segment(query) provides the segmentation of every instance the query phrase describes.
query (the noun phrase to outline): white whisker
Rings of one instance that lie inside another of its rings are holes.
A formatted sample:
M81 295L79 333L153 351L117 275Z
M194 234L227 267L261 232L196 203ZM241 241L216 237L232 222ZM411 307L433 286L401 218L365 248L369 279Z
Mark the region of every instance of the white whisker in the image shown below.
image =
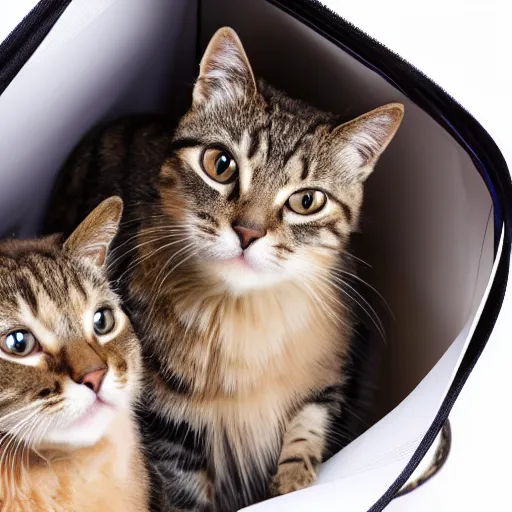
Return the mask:
M364 260L345 250L343 250L342 253L345 256L347 256L361 263L365 266L369 268L374 268L369 263Z
M134 268L142 263L148 259L152 258L154 255L173 246L183 242L187 238L179 238L181 239L162 245L151 252L132 261L121 275L117 279L117 281L121 281L127 273L128 273ZM144 245L147 245L147 243L155 243L167 238L171 237L162 237L162 238L146 243L140 244L136 247L137 249ZM177 236L172 237L177 239Z
M360 293L347 283L343 281L343 285L351 289L357 296L361 298L363 302L367 305L370 311L367 310L364 305L351 295L339 284L330 279L322 274L318 273L316 277L326 284L331 285L357 304L366 314L375 326L383 340L387 339L386 338L383 324L373 307L365 300Z
M108 263L109 268L113 268L119 261L126 257L130 253L139 249L144 246L151 244L154 244L162 240L165 240L171 238L178 238L182 234L174 233L170 233L160 237L156 237L156 238L139 243L126 251L120 256L116 258Z
M179 262L171 268L170 272L167 272L161 281L157 291L154 295L154 298L150 306L149 310L152 311L156 303L156 299L158 298L160 291L163 285L170 275L176 269L191 258L198 254L198 250L191 252ZM166 262L159 274L161 276L162 270L166 268L171 261L182 252L187 250L195 245L192 243L183 248L179 251L173 255L173 257Z
M396 319L391 308L388 303L380 292L367 282L355 274L349 272L342 269L337 268L332 270L333 276L340 282L346 283L341 277L336 275L336 272L340 272L353 278L365 285L373 291L379 297L394 320Z

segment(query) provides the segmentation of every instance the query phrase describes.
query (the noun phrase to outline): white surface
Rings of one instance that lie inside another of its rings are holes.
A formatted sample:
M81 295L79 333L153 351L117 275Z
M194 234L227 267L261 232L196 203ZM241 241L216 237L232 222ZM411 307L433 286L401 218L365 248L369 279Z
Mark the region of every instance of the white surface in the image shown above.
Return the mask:
M440 84L472 113L493 136L510 163L512 154L509 123L512 114L510 96L512 89L511 67L506 65L511 41L505 13L505 1L488 1L484 3L465 0L431 0L420 12L417 5L403 0L366 0L365 2L325 1L330 7L407 59ZM512 347L510 343L512 300L509 293L506 300L506 312L501 315L488 346L455 407L451 417L454 437L453 453L440 476L410 495L394 502L388 509L397 511L458 510L502 509L498 504L507 503L508 467L500 469L500 462L512 457L512 446L507 428L511 421L509 404L511 384L506 377L512 356ZM353 468L343 484L336 482L291 497L290 506L286 505L287 500L275 500L272 510L300 510L294 503L303 503L302 510L339 510L348 493L356 498L372 489L378 493L381 480L377 478L370 480ZM10 16L8 11L0 16L0 38ZM403 454L394 463L397 470L404 462ZM391 469L391 465L376 468L372 474ZM19 21L19 10L12 16L13 26ZM347 507L343 510L357 511L365 509ZM10 2L2 4L1 9L9 8Z

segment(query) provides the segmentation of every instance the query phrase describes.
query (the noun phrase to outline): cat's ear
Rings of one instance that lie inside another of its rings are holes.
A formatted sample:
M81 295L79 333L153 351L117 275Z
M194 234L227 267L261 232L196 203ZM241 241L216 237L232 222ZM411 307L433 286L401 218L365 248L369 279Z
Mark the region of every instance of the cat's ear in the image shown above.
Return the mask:
M219 98L225 100L234 99L243 95L253 95L257 90L256 82L248 59L241 42L235 31L227 26L218 30L211 39L200 63L200 72L193 91L193 103L198 104Z
M114 196L105 200L96 207L82 222L69 237L64 243L63 248L67 251L76 256L89 260L98 266L102 267L105 263L109 247L117 233L123 210L123 202L119 197Z
M335 140L330 143L334 145L335 154L341 168L350 172L350 176L344 176L357 181L364 181L372 171L378 159L393 138L401 123L404 113L404 105L397 103L390 103L362 115L336 128L331 135Z

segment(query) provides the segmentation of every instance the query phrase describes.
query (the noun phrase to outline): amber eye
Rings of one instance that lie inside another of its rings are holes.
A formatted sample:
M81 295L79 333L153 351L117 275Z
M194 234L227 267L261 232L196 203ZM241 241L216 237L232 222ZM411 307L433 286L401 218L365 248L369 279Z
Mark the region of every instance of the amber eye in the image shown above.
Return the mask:
M227 151L217 148L210 148L205 150L203 156L202 165L205 172L214 180L220 183L228 183L234 179L238 170L237 162L233 158Z
M112 331L115 325L115 321L114 314L112 310L108 308L102 308L95 312L93 319L94 323L94 330L97 335L103 335L107 334Z
M6 353L10 355L14 355L20 357L25 357L36 351L38 348L38 344L34 336L28 330L17 330L8 334L2 339L0 348Z
M304 215L309 215L319 211L326 205L326 194L318 190L303 190L292 194L288 200L288 207L297 214Z

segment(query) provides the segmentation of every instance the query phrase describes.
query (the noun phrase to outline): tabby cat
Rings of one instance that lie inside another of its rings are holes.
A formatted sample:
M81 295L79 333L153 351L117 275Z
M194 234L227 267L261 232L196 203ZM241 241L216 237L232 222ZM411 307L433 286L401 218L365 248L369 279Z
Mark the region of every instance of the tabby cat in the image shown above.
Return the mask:
M121 309L119 299L109 286L103 269L107 250L117 231L123 205L119 198L112 198L99 205L63 244L54 236L32 241L9 240L0 242L0 511L8 512L142 512L148 509L147 475L140 449L140 443L131 405L138 387L140 368L140 352L138 342L127 318Z
M75 151L58 179L45 229L69 232L102 198L116 193L124 198L126 209L110 266L142 344L147 376L144 409L139 416L145 444L150 454L154 491L152 510L234 510L267 497L303 488L314 482L319 464L329 456L329 441L336 436L337 420L343 409L344 368L352 332L349 301L350 289L343 277L351 261L345 251L351 233L357 228L364 183L404 117L402 104L386 105L347 122L293 99L254 77L240 40L233 30L223 27L213 37L200 63L200 74L194 88L192 105L173 133L163 120L150 117L129 118L94 129Z

